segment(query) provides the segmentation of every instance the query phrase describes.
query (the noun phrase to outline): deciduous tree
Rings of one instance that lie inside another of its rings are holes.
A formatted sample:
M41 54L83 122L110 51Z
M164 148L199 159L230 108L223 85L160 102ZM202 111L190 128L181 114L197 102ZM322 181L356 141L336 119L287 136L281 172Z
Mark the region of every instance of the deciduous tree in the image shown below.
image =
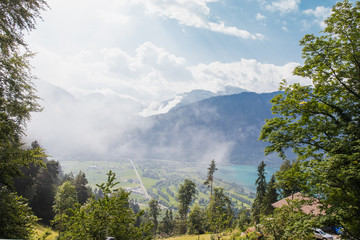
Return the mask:
M9 191L6 187L0 188L0 239L30 239L34 231L34 226L37 220L38 220L36 216L34 216L30 208L27 204L25 199L21 196L17 196L14 192Z
M64 230L60 239L95 239L100 240L104 239L108 236L115 237L115 239L132 240L145 240L151 238L150 229L149 225L146 225L142 228L136 227L135 224L136 216L130 206L129 201L129 197L130 193L121 188L116 188L117 183L116 180L115 173L110 171L108 174L108 178L107 182L96 186L103 191L105 197L97 199L93 197L84 205L77 204L75 208L70 215L64 217L63 222L63 226ZM143 214L142 210L139 214Z
M260 138L270 144L266 149L266 153L278 152L281 157L286 158L286 150L290 149L296 154L300 166L297 172L301 176L306 175L307 179L302 192L320 199L326 210L326 217L336 225L341 225L353 238L360 239L360 200L358 195L360 190L360 96L360 2L356 1L352 3L346 0L336 4L333 8L331 16L325 21L326 27L320 36L307 35L300 41L303 51L304 65L296 67L293 74L312 79L312 85L306 87L296 83L287 87L285 82L280 88L285 92L276 96L272 100L273 105L272 112L278 116L265 122Z
M9 190L13 190L14 178L20 176L20 167L31 164L41 164L42 151L38 148L34 149L26 149L21 141L26 123L30 118L30 113L36 111L40 110L32 83L33 77L30 70L29 63L29 59L32 55L26 47L23 35L23 31L30 31L35 28L35 20L40 17L40 11L47 8L45 0L4 0L0 2L0 151L0 184L1 220L8 221L0 229L0 236L6 236L6 231L14 231L10 238L27 238L30 234L29 224L33 223L33 216L21 200Z

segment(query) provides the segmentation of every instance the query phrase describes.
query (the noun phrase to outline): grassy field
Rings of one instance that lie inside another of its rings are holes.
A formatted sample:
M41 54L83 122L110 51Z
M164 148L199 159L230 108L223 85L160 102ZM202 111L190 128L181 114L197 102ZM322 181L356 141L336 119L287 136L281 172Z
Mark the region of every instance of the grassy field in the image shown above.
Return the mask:
M162 240L211 240L211 236L217 236L214 234L203 234L199 235L186 235L178 236L167 238L162 238ZM231 239L231 236L235 233L226 232L228 233L220 233L219 236L223 236L221 238L222 240ZM216 237L215 239L217 239Z
M42 235L43 237L45 233L46 233L50 234L44 239L47 240L55 240L58 235L58 233L50 228L49 227L45 227L41 225L38 224L37 226L36 224L35 235L34 239L41 239Z

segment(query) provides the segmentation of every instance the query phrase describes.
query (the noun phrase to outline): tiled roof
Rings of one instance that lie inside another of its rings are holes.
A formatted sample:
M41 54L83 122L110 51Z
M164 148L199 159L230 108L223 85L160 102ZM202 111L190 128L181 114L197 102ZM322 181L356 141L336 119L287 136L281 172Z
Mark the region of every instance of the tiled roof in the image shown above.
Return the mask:
M323 214L319 208L321 205L317 199L313 198L306 197L299 192L287 197L272 204L273 207L275 208L279 208L286 204L286 205L289 204L289 201L294 200L299 200L312 201L312 203L308 204L304 204L301 208L306 214L310 214L317 215Z

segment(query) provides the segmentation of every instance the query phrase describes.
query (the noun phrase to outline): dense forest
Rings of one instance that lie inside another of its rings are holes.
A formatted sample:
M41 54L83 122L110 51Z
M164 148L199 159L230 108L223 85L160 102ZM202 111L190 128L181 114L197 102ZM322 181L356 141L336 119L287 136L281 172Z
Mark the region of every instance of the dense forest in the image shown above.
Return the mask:
M193 204L198 188L191 179L185 179L174 194L178 204L175 210L164 207L155 199L150 200L147 206L142 207L129 200L130 192L118 187L115 172L109 171L106 182L97 185L97 190L89 188L85 174L81 171L75 175L63 173L60 163L49 158L36 140L28 148L22 141L24 130L32 112L41 111L32 81L33 77L29 63L32 54L24 39L24 32L34 30L41 11L49 9L45 0L24 0L0 2L0 148L0 238L35 239L46 239L47 233L41 236L35 235L35 226L40 223L51 226L58 231L58 239L104 239L109 236L118 239L150 239L185 234L196 234L211 233L213 238L221 239L227 230L237 230L231 235L231 239L314 239L313 228L334 226L342 228L343 239L360 239L360 160L360 2L344 0L333 7L331 16L325 21L327 27L318 35L305 35L300 43L303 48L304 64L295 68L294 74L312 79L312 86L302 86L297 84L287 85L285 80L279 89L283 91L271 100L272 110L276 117L266 120L259 139L270 144L265 148L266 154L277 153L283 160L280 170L271 177L270 181L266 181L266 164L262 161L258 167L258 177L256 181L256 196L251 208L234 211L228 194L222 188L214 187L214 175L217 169L215 160L210 162L203 185L210 189L209 202L204 206ZM304 211L304 206L315 206L319 209L319 213ZM274 207L273 203L290 196L282 207ZM297 156L292 160L287 155L289 149ZM293 198L300 192L302 198Z

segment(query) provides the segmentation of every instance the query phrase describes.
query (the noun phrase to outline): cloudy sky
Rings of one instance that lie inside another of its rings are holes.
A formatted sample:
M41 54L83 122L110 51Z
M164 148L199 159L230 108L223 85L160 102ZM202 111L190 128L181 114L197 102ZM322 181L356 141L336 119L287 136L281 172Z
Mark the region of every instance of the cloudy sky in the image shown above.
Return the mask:
M138 100L146 104L156 101L166 100L179 93L199 89L218 91L227 85L235 86L258 92L267 92L276 90L281 79L286 78L290 81L302 81L291 76L292 69L301 62L301 48L297 42L307 33L317 33L323 29L323 20L331 13L331 6L338 1L332 0L154 0L108 0L104 1L90 0L47 0L51 9L43 13L43 22L39 21L36 30L27 38L31 49L38 54L31 62L38 78L61 87L76 95L92 92L111 93Z
M37 28L27 36L30 49L38 54L32 59L35 74L39 80L35 82L42 100L40 104L45 107L44 112L34 114L32 120L28 126L28 141L37 139L53 156L71 148L96 149L99 153L108 151L113 142L132 128L143 126L137 119L132 117L134 112L142 110L138 107L154 106L155 111L159 102L171 99L177 94L197 89L209 90L215 92L223 90L225 86L234 86L257 92L267 92L276 91L281 80L285 78L290 83L297 81L309 85L308 80L292 76L292 69L302 62L299 40L307 33L318 34L324 27L323 20L328 17L336 0L104 0L47 0L51 9L42 14L44 21L38 21ZM47 82L61 88L49 91ZM93 96L111 96L101 102ZM66 97L63 90L73 94ZM74 102L73 97L80 99Z

